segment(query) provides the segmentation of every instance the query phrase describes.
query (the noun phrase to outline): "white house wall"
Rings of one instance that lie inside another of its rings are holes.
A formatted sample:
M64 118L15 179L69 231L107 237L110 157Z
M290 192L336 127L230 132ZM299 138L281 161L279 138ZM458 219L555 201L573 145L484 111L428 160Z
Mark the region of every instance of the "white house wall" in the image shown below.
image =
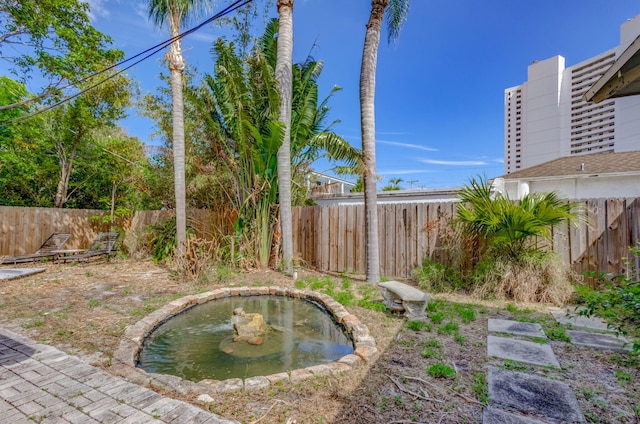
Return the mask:
M505 181L505 190L509 197L513 199L517 199L521 197L519 191L523 183L528 184L530 192L558 192L562 197L570 199L609 198L622 197L626 198L631 197L640 197L640 175L632 175L622 176L618 175L616 176L570 177L545 180L513 180Z

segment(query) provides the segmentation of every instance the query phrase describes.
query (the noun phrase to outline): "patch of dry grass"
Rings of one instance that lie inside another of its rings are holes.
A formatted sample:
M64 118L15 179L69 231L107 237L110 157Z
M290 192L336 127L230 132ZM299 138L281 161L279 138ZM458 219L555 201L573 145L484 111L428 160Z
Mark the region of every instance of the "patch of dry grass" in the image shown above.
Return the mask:
M427 311L431 319L424 325L409 327L404 319L353 304L346 307L369 327L381 353L379 360L341 375L321 377L294 384L284 383L253 392L215 394L210 410L245 423L274 424L294 420L298 423L391 423L395 422L452 423L481 423L482 402L486 401L486 365L505 366L504 361L486 356L486 320L490 317L545 322L551 319L541 305L531 305L529 310L502 302L478 301L459 295L435 296ZM119 260L85 264L45 264L46 272L25 279L3 282L0 291L0 325L39 341L43 341L109 370L109 359L118 345L125 328L167 302L176 298L225 286L279 285L293 287L295 281L271 270L240 273L225 272L223 279L177 281L171 277L169 271L148 261ZM633 423L632 411L640 407L640 373L637 362L616 354L596 352L554 340L552 344L563 370L531 370L565 381L573 388L582 410L602 423ZM344 288L344 278L333 278L307 270L300 270L299 279L334 280L336 292ZM364 282L351 278L349 289L356 297L364 292L373 297L377 292ZM435 365L450 367L456 372L454 377L437 378L426 371ZM182 397L175 393L163 393L195 403L196 399Z

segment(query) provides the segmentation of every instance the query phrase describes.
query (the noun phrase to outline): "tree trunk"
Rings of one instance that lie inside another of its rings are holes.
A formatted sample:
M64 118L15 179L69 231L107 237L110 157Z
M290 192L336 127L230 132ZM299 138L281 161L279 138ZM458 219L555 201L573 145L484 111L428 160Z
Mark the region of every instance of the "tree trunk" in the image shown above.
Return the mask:
M363 52L360 79L360 101L362 144L364 156L363 178L364 186L365 221L366 259L366 281L370 283L378 283L380 279L379 244L376 184L377 184L375 145L375 86L377 58L382 20L388 0L373 0L370 18L367 25Z
M176 40L171 44L167 57L170 74L172 98L173 149L174 163L174 175L176 219L177 254L181 256L184 252L186 241L186 194L185 171L185 138L184 134L183 73L185 65L181 52L180 40ZM179 22L175 19L170 19L170 25L172 38L179 35Z
M280 210L280 219L282 234L282 252L283 270L286 275L293 275L292 263L293 255L292 215L291 196L291 145L290 140L292 96L292 78L293 17L292 19L293 0L277 0L277 5L279 16L279 26L277 44L277 58L275 74L280 96L279 121L284 124L284 135L282 144L277 153L278 175L278 187Z
M60 178L57 187L54 203L54 208L63 208L67 200L69 183L74 161L76 155L78 142L76 139L68 156L65 153L64 148L61 143L57 146L60 169Z

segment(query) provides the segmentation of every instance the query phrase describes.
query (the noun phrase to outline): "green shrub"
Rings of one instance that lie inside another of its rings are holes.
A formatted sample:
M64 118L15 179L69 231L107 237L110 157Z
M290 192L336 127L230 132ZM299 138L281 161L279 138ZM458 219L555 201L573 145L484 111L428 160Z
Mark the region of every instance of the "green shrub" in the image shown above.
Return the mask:
M146 229L147 234L151 234L151 244L153 252L153 258L156 263L163 261L168 258L173 256L174 251L177 245L176 218L174 217L161 224L155 225L148 225ZM187 228L187 236L195 234L192 228Z
M640 241L635 246L630 248L631 260L627 261L627 274L614 276L601 273L590 273L589 276L597 278L600 286L596 291L586 286L577 287L577 300L586 307L579 312L583 315L590 316L596 314L620 332L624 334L631 333L630 335L636 339L640 338L640 272L637 268L638 258L640 258ZM640 352L640 342L636 341L633 347L636 352Z
M412 272L412 278L417 282L419 287L423 290L436 293L456 291L463 287L462 280L459 274L452 267L447 267L428 258L425 258L421 267L415 268Z

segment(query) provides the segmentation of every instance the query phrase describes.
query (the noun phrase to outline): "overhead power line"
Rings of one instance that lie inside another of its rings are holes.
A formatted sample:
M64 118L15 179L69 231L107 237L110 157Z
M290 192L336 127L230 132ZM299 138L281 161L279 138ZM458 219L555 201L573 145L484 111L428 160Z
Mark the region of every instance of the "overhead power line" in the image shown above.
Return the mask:
M15 119L14 122L19 122L27 119L55 108L81 95L114 78L125 71L149 58L170 45L174 42L183 38L188 35L197 31L206 25L229 14L242 7L252 2L254 0L237 0L214 15L196 26L177 35L167 40L157 44L129 58L105 68L79 80L77 84L70 84L60 89L66 89L74 87L79 83L91 80L96 77L135 59L139 59L134 62L112 74L91 85L44 108L38 110L33 113Z

